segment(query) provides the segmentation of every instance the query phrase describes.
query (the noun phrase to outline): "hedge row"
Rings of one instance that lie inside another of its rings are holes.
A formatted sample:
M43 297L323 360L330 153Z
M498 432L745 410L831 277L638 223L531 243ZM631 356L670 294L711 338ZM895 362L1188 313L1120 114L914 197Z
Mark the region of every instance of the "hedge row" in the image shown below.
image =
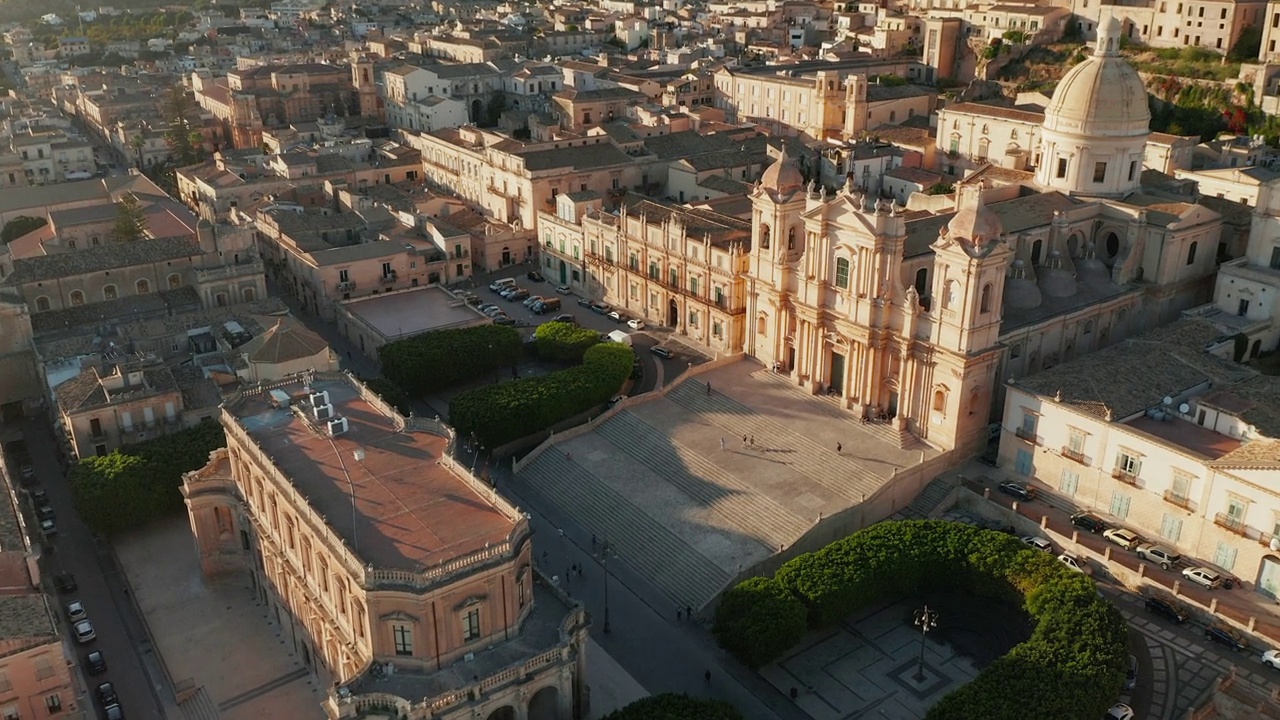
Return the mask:
M662 694L642 698L606 716L602 720L743 720L742 715L730 704L724 701L708 699L700 699L681 694Z
M450 402L449 421L463 438L474 434L482 445L493 448L544 429L607 401L617 392L630 374L634 356L630 347L616 343L601 343L589 348L583 356L583 364L551 374L478 387L459 394Z
M601 342L600 334L596 331L566 322L548 322L539 326L534 334L535 346L539 357L543 359L579 363L587 349Z
M1035 708L1035 717L1056 720L1093 720L1101 716L1119 695L1127 661L1127 629L1121 614L1099 594L1090 579L1065 567L1051 555L1031 549L1010 535L946 521L882 522L815 552L799 556L781 567L773 580L748 580L727 593L717 610L715 631L723 646L754 667L774 659L798 642L804 629L785 624L800 604L807 612L809 628L831 627L864 606L927 592L959 590L996 600L1019 602L1037 625L1031 637L981 672L972 682L951 693L930 710L926 720L1024 720L1028 708Z
M519 331L512 327L490 324L465 328L440 330L389 343L379 348L379 357L383 375L411 396L415 397L490 373L501 367L514 365L520 357L522 340Z
M105 536L144 525L153 520L182 510L184 505L180 490L182 474L205 466L212 450L226 446L222 425L211 421L173 434L118 449L107 455L84 458L72 467L69 479L77 511L86 524L97 533Z

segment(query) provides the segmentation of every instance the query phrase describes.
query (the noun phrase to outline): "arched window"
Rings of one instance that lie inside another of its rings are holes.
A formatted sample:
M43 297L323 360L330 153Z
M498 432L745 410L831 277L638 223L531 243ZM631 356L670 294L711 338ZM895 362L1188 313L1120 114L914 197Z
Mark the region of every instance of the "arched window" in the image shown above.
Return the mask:
M1093 333L1094 327L1094 320L1087 320L1084 325L1083 330L1083 335L1089 335Z
M182 283L181 276L177 273L169 274L167 281L169 289L176 289L180 287Z
M991 309L993 290L993 286L990 284L986 284L982 289L980 299L980 313L988 313Z
M921 268L916 271L914 285L918 295L922 298L927 298L929 288L928 281L928 268Z
M947 282L946 287L946 293L943 300L943 305L944 309L953 309L957 301L958 293L958 283L953 280Z
M1018 138L1018 132L1015 127L1014 129L1011 129L1010 135L1010 139L1013 140L1017 140Z
M227 304L227 297L226 293L220 292L215 294L215 305L218 307L225 307Z
M115 300L118 295L116 286L112 284L104 286L103 293L104 300Z
M975 388L970 395L968 407L968 415L974 415L978 413L980 409L983 389L981 388Z
M1016 359L1020 357L1022 353L1022 346L1019 344L1015 344L1010 348L1009 355L1009 359Z
M1032 265L1037 265L1040 263L1043 246L1043 241L1037 238L1032 245L1031 258Z
M933 395L933 410L936 412L945 414L947 403L947 392L945 388L937 388Z
M91 237L91 246L96 247L100 245L100 240L99 236L95 235Z
M770 240L771 230L768 225L763 224L760 226L761 248L766 250L770 248Z
M1194 264L1195 259L1198 246L1198 242L1193 241L1190 245L1188 249L1186 264L1189 266Z
M795 250L796 238L796 229L794 226L788 230L787 247L788 251Z
M85 304L85 298L83 292L79 290L75 290L70 293L70 304L73 306L80 306Z
M1127 309L1123 308L1118 312L1116 326L1121 333L1125 332L1127 328L1127 320L1128 314Z
M36 309L39 311L46 311L50 309L50 299L46 296L41 296L36 299Z
M981 129L981 133L986 136L989 132L989 126L986 124L984 124Z
M1114 232L1110 232L1105 239L1104 247L1107 258L1113 258L1118 254L1119 246L1119 236Z
M846 258L838 258L836 261L836 269L835 282L836 286L842 289L849 289L850 275L850 261Z
M757 334L761 335L766 334L767 330L767 320L766 316L761 315L757 320Z
M136 293L140 295L150 293L150 288L149 281L146 279L140 279L135 283Z
M891 109L889 120L892 124L892 122L896 122L896 111L892 110Z
M255 292L253 288L244 288L242 292L243 302L253 302L255 299Z

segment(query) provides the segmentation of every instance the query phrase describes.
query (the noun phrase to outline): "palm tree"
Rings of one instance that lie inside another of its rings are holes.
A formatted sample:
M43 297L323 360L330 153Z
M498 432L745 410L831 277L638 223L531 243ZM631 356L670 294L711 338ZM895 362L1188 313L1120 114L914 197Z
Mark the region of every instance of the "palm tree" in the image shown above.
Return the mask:
M135 150L136 156L136 166L141 172L143 165L142 156L142 152L145 146L145 140L141 132L139 132L130 138L129 145Z

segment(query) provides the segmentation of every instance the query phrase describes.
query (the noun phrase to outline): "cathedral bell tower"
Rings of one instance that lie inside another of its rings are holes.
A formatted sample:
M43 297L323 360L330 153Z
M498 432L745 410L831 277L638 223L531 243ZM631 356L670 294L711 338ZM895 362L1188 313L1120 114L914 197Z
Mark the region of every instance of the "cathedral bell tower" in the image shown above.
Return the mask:
M804 187L804 178L784 143L779 157L762 175L750 194L753 206L752 221L752 238L748 292L748 322L754 324L747 332L747 353L768 364L777 361L785 364L789 361L782 356L781 343L790 325L789 296L796 291L795 262L803 252L805 234L802 214L806 209L808 195Z
M938 298L930 313L933 321L932 336L936 362L930 382L927 407L929 440L945 447L967 447L982 437L988 416L987 406L994 386L999 357L998 348L1005 278L1013 254L999 217L983 204L981 184L958 184L957 189L958 211L931 245L935 253L933 297Z

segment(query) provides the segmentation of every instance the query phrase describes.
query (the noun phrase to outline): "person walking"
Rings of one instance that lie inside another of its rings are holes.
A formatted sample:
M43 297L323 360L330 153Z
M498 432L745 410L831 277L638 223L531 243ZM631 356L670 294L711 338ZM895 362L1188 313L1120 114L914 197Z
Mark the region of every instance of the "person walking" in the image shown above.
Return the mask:
M708 381L706 384L706 392L707 396L710 396L712 392L712 387L710 382Z
M747 448L748 439L748 435L744 434L742 437L742 446L744 449Z
M751 447L754 447L754 435L751 435L749 441Z
M838 454L842 452L842 443L837 442L837 452Z
M677 620L678 622L682 620L682 612L681 608L677 607Z
M711 680L711 672L708 668L704 674L704 684L710 685Z
M720 440L720 447L723 452L726 448L726 443L724 438L722 437Z
M693 614L691 606L686 606L685 610L686 612L686 618L691 621L693 620Z

